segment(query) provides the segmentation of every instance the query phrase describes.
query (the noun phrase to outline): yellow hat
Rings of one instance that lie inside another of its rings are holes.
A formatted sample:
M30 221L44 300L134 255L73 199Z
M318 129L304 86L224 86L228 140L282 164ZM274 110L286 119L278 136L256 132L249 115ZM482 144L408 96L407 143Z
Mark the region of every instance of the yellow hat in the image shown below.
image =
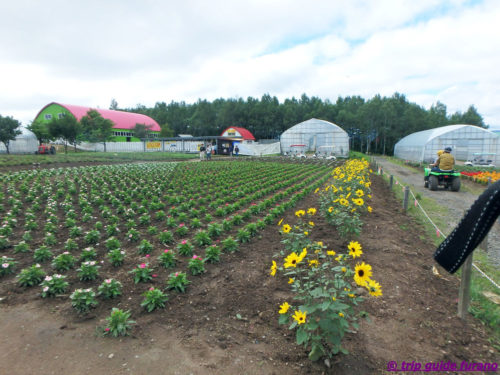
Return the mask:
M440 150L438 151L437 152L438 157L439 156L444 153L444 150Z

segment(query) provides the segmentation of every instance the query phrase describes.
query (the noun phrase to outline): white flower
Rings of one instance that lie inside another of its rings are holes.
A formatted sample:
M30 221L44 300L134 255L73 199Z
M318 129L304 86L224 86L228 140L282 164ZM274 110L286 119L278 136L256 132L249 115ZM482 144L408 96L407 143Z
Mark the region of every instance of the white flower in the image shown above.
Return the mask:
M46 276L45 279L45 281L51 281L52 279L52 277L50 276Z
M46 285L43 289L43 292L47 292L49 289L48 285L47 287Z
M6 269L7 268L9 268L10 264L8 263L4 263L3 262L2 267Z

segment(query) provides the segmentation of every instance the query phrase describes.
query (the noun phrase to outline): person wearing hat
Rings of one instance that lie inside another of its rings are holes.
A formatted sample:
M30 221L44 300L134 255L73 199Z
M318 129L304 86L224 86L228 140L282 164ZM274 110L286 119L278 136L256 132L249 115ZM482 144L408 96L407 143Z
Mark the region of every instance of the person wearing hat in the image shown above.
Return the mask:
M431 167L435 167L433 166L438 162L439 158L444 152L444 150L438 150L437 153L437 157L435 159L433 164L430 164ZM429 176L425 176L424 179L426 181L430 180L429 179Z
M432 164L432 171L448 171L453 170L454 164L455 164L455 160L451 152L452 151L451 147L446 147L441 155L438 156L438 158L434 164Z

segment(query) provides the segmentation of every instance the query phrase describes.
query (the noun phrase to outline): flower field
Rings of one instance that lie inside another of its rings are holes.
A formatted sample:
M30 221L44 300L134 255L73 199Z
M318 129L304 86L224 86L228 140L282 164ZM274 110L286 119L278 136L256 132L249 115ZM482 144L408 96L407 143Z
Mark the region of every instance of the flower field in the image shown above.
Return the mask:
M74 314L88 314L91 310L102 319L111 306L125 305L123 301L140 299L140 306L149 313L165 307L171 293L189 293L190 288L197 288L197 277L217 263L223 263L225 254L236 252L242 244L248 242L267 226L276 222L279 215L321 184L331 168L323 164L286 164L278 163L219 162L215 163L155 163L20 171L1 175L0 210L1 214L0 241L2 294L12 294L12 300L28 293L32 298L56 299L74 308ZM103 328L103 334L119 335L112 322ZM109 318L127 312L116 309ZM126 306L135 310L139 306Z
M487 184L489 179L491 180L491 184L499 180L500 178L500 172L494 171L476 171L472 172L468 171L462 171L461 174L467 178L468 178L478 183L485 184Z

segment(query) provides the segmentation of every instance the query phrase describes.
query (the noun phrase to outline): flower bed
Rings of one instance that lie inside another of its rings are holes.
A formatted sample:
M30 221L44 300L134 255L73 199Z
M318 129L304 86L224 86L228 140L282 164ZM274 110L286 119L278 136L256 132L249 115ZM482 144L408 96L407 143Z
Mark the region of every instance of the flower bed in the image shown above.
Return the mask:
M287 209L296 205L298 201L326 180L329 167L321 163L299 164L242 161L238 162L198 163L160 163L50 169L1 174L0 209L1 218L0 235L0 246L4 254L1 278L3 288L21 288L20 292L33 293L33 288L41 288L36 292L45 297L62 298L81 315L94 308L102 316L101 304L105 299L117 304L132 297L143 299L144 294L176 293L178 286L171 287L172 275L184 275L183 290L187 292L206 269L224 261L224 252L238 251L240 244L249 241ZM161 294L160 303L146 305L149 312L168 304ZM112 283L115 289L106 290Z
M487 184L489 180L493 183L499 180L500 178L500 172L492 171L476 171L472 172L462 171L461 174L474 181L478 183L485 184Z

